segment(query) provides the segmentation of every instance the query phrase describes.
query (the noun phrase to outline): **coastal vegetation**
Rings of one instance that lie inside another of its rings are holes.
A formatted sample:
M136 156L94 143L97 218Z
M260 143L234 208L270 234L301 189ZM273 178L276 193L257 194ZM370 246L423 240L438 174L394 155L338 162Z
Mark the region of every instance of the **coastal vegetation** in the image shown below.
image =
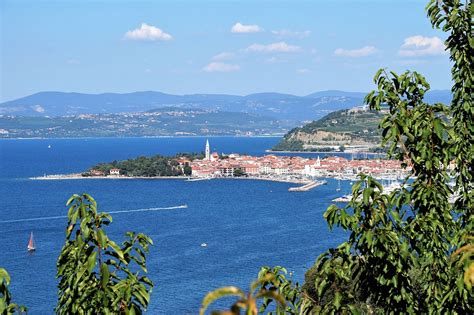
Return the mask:
M383 112L368 109L363 107L346 110L341 110L330 113L320 119L307 124L301 127L295 128L288 132L279 143L271 149L275 151L316 151L323 152L340 151L340 146L353 145L366 145L373 146L380 141L381 132L378 128L379 123L384 116Z
M88 171L82 174L85 176L91 176L91 174L109 175L112 169L118 169L120 175L132 177L145 177L168 176L187 176L191 175L191 169L188 163L195 159L202 159L205 155L201 153L180 153L172 157L157 155L150 157L141 156L134 159L130 159L122 161L113 161L109 163L100 163L94 166Z
M149 237L141 233L127 232L125 241L120 245L109 238L106 233L104 228L112 222L112 218L110 214L98 212L96 201L87 193L82 195L74 195L66 202L69 207L66 234L66 241L57 260L58 296L58 303L55 310L57 314L89 314L93 313L98 314L141 314L149 304L153 282L145 276L147 272L146 263L146 254L153 243Z
M281 311L277 309L277 314L317 314L321 313L340 314L474 314L474 114L473 97L474 41L472 24L474 5L471 1L449 0L439 1L431 0L426 8L433 27L449 32L445 44L452 62L453 98L449 107L441 103L429 104L423 99L430 87L421 73L407 71L401 74L380 69L373 78L378 89L366 95L365 101L371 110L379 110L383 107L389 107L387 115L380 122L382 145L388 148L388 155L411 167L411 173L400 188L386 195L380 182L369 176L362 175L352 188L352 199L343 209L333 204L323 214L330 228L342 228L349 233L348 241L329 249L318 257L314 266L307 271L305 282L302 288L295 284L276 285L275 290L288 301L296 301L296 309ZM203 299L203 305L207 307L208 301ZM239 314L232 309L228 314ZM255 310L246 314L257 314Z

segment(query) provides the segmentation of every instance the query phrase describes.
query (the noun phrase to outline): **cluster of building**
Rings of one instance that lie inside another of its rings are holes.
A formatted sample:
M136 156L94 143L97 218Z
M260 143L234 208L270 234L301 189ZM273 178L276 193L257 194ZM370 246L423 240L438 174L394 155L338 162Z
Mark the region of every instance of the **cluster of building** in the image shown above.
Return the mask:
M267 155L259 157L235 154L230 154L226 156L220 156L216 153L210 153L209 141L207 142L205 158L201 160L185 161L187 160L178 160L180 164L189 164L192 169L192 176L199 177L227 177L231 176L245 174L249 176L272 176L293 175L299 177L329 177L354 178L357 174L362 172L380 178L400 178L407 174L409 168L403 169L399 161L382 159L356 160L349 160L342 157L332 156L322 158L305 158L297 156L290 157L286 156Z

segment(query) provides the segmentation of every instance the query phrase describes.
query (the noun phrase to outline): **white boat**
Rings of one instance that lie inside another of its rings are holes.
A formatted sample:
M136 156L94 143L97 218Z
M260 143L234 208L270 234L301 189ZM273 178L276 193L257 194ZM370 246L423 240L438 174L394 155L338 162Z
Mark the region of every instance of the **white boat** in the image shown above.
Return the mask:
M212 178L210 177L197 177L195 178L189 178L185 181L196 181L209 180Z
M203 247L207 247L208 246L207 243L201 243L201 245L199 246Z

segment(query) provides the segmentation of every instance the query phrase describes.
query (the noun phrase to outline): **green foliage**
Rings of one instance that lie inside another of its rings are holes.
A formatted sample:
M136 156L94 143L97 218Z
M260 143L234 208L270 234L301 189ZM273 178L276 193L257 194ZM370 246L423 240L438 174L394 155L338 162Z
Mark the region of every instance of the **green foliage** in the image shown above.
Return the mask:
M283 297L286 302L286 305L281 304L277 304L275 310L268 313L269 314L281 315L286 314L310 314L312 308L312 304L309 297L302 290L298 283L294 283L286 277L287 273L286 269L280 266L276 266L272 268L266 266L262 267L258 275L258 279L264 279L269 275L275 275L275 281L265 281L260 283L260 289L272 291ZM258 312L262 313L266 311L274 300L273 298L265 296Z
M237 168L236 170L235 168L233 175L236 177L240 177L247 176L247 175L244 170L243 170L239 168Z
M66 242L63 247L57 262L57 276L59 280L58 304L55 311L59 314L120 314L140 314L148 306L153 282L145 276L140 275L140 271L146 273L146 255L152 240L144 234L126 233L127 238L120 246L106 236L104 228L112 222L112 218L109 214L97 212L97 203L90 195L85 194L81 195L73 195L66 204L70 207L68 213L68 226L66 232Z
M164 176L168 176L191 175L191 168L188 166L180 166L176 160L183 157L191 160L203 158L203 154L180 153L173 157L167 157L159 155L148 157L143 156L123 161L115 161L108 163L101 163L91 168L91 170L96 170L103 171L107 176L112 168L117 168L120 170L120 174L127 176L141 176L145 177Z
M303 313L310 309L312 313L365 314L399 314L427 313L474 314L474 188L474 111L472 90L474 62L473 18L474 6L472 1L448 0L439 1L431 0L427 7L428 14L434 27L450 32L446 44L453 65L452 72L454 85L452 89L453 99L450 107L440 104L427 104L423 99L430 86L421 74L409 71L399 74L382 69L377 72L374 79L378 89L367 95L365 100L372 110L388 109L388 114L381 120L382 144L390 158L399 159L411 172L400 188L388 194L384 193L382 185L373 178L361 174L358 182L352 186L352 199L343 209L332 204L323 215L331 228L338 227L350 232L349 240L319 256L315 265L306 273L306 282L302 288L292 285L284 277L269 289L280 293L288 301L306 301L285 309L277 308L277 313ZM269 270L278 275L284 270L263 268L263 273ZM269 299L263 302L261 310L265 312Z
M233 296L237 297L238 299L231 307L229 311L214 311L210 314L221 315L239 315L241 310L244 310L246 315L254 315L258 314L258 310L257 301L261 299L265 301L274 300L278 303L280 308L286 309L286 305L284 297L280 293L273 289L267 289L266 286L271 285L278 287L280 286L279 277L271 272L267 272L251 284L248 294L239 288L231 286L227 287L222 287L213 291L208 293L203 299L201 308L199 314L204 315L209 305L215 301L224 297Z
M272 148L273 151L303 151L304 149L304 144L303 142L299 140L295 140L288 137L287 136L291 133L288 133L281 141Z
M11 280L9 274L4 268L0 268L0 315L8 315L16 313L14 312L22 313L26 313L27 309L26 307L22 306L12 303L12 299L11 294L8 288Z
M373 78L379 89L367 94L366 101L373 110L388 105L389 113L380 124L382 131L382 145L387 146L389 156L398 159L411 169L411 179L405 181L404 186L388 195L383 193L383 187L372 178L364 176L354 185L352 201L343 209L331 205L324 215L330 227L340 227L350 232L349 240L319 257L312 273L312 283L307 284L314 299L315 308L323 312L372 313L444 313L465 314L474 312L474 297L472 289L474 277L473 173L474 145L474 107L472 103L473 59L472 15L474 8L471 1L431 1L427 9L434 26L450 32L446 44L453 62L453 99L450 109L442 104L429 105L422 101L429 86L424 77L415 72L406 72L400 75L381 69ZM449 166L453 160L456 166L452 172ZM452 178L456 181L454 187L449 186Z
M275 151L312 151L329 152L338 150L329 146L323 147L325 145L329 145L334 144L334 137L330 136L321 141L309 143L309 144L318 145L318 149L304 149L304 142L298 139L297 134L301 132L310 135L320 131L335 133L346 136L346 138L355 140L364 141L370 143L377 143L380 139L380 132L377 127L384 114L377 111L367 111L349 112L349 110L341 110L330 113L318 120L307 124L302 127L292 129L287 133L279 143L271 149Z
M353 134L357 134L365 129L369 129L372 131L376 131L380 120L384 115L377 111L360 111L350 112L350 110L341 110L330 113L318 120L305 125L301 128L297 129L306 133L312 133L318 130L321 130L331 132L341 132Z

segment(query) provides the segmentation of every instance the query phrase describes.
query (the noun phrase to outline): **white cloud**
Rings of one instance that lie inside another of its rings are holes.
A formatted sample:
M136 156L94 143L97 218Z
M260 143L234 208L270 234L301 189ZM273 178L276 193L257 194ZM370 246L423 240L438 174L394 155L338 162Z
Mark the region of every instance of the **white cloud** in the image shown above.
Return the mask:
M226 60L230 59L234 57L234 53L228 52L222 52L212 57L213 60Z
M301 47L293 45L288 45L287 43L283 42L275 42L277 43L267 44L269 45L255 44L251 45L245 49L245 51L250 52L262 52L266 53L279 52L297 52L301 50Z
M404 42L399 51L399 55L405 57L412 57L430 55L441 55L446 53L445 46L443 42L440 38L436 37L426 37L419 35L405 38Z
M264 30L261 28L257 25L246 25L242 24L239 22L238 22L232 26L231 31L233 33L254 33L261 32Z
M240 66L235 64L228 64L220 62L211 62L202 69L206 72L233 72L238 71L240 70Z
M377 52L377 49L373 46L366 46L359 49L348 50L340 48L336 49L333 53L337 56L348 57L363 57L371 55Z
M308 30L304 31L293 31L285 29L281 29L283 30L277 30L271 31L271 33L278 37L284 37L299 38L303 38L308 37L311 33L312 32Z
M127 31L124 36L125 39L133 40L150 41L167 41L172 39L171 35L156 27L145 23L142 23L140 28L135 29L130 31Z
M303 69L298 69L295 71L299 74L306 74L310 72L310 70L305 68L301 68Z

